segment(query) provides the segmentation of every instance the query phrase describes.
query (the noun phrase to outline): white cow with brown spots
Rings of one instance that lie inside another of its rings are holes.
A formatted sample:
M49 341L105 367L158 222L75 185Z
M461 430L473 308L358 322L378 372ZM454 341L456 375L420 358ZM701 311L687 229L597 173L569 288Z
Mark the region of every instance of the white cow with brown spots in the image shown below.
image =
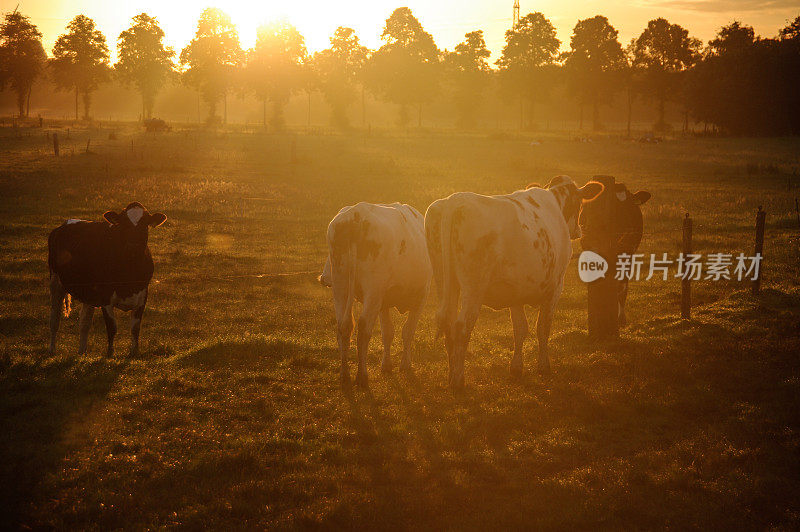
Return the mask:
M376 319L380 316L383 345L382 371L391 373L390 351L394 333L390 311L393 306L401 313L409 312L402 331L403 345L401 369L411 369L410 351L417 323L430 286L432 273L426 245L422 215L413 207L403 204L376 205L362 202L342 209L329 224L327 234L329 253L320 282L333 288L338 341L341 358L341 377L345 383L350 383L347 357L354 325L352 311L354 299L363 303L358 323L357 342L358 368L356 383L366 387L368 381L366 363L369 342Z
M470 337L482 305L497 309L509 308L514 329L514 353L511 363L511 375L521 375L523 367L522 348L528 329L524 308L526 304L539 308L537 331L539 346L538 363L541 373L549 372L547 344L554 309L562 291L564 276L572 254L571 240L581 237L577 221L582 201L592 199L602 191L602 185L592 181L579 189L568 176L557 176L545 189L534 186L507 195L487 196L466 192L458 193L432 203L425 214L426 237L440 300L437 316L437 330L444 334L449 363L449 383L457 389L464 386L464 360Z

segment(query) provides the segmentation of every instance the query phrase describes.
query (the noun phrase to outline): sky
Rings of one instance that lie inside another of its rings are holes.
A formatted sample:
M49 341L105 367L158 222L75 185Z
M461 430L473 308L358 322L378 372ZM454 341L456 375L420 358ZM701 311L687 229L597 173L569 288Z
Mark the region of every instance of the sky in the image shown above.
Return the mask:
M390 0L353 1L307 0L278 1L274 0L23 0L0 0L0 11L7 12L17 7L37 24L44 35L44 45L49 54L53 44L71 18L81 13L93 18L108 40L113 59L116 54L116 38L130 23L131 17L142 12L156 16L166 33L165 41L179 52L193 36L199 14L205 7L219 7L228 13L239 29L240 40L246 49L254 44L257 26L273 20L286 20L295 25L304 36L310 52L329 47L329 37L338 26L352 26L365 45L375 49L381 45L380 34L385 21L395 7L409 6L440 48L452 49L470 31L482 29L493 60L498 58L504 44L504 33L511 25L513 0L436 0L418 1ZM620 33L620 41L625 44L640 33L649 20L661 16L688 29L691 35L707 43L720 27L734 20L739 20L754 27L757 34L770 38L800 13L800 0L587 0L583 1L553 0L520 0L521 15L540 10L555 25L563 49L568 49L571 31L578 20L600 14L605 15Z

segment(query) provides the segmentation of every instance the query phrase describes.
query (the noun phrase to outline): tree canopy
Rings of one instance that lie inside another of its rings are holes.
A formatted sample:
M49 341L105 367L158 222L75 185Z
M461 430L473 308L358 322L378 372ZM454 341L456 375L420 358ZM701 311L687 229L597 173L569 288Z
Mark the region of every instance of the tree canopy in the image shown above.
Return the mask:
M244 58L237 31L229 16L217 8L207 8L202 13L198 22L195 37L180 53L180 64L184 67L183 78L187 85L199 91L209 107L209 122L216 121L216 109L219 102L235 82L235 75Z
M84 103L84 118L89 119L89 111L91 103L91 94L97 88L99 84L108 80L110 72L109 59L109 52L105 37L97 28L93 20L83 15L77 15L67 26L68 32L58 38L54 46L51 64L55 85L65 90L75 90L76 96L75 107L76 119L78 114L78 94L82 95Z
M331 107L334 124L340 127L346 127L350 124L347 115L347 108L357 99L356 85L361 79L364 67L368 57L368 49L361 44L353 28L339 27L330 39L331 47L321 51L314 55L313 63L319 78L320 87L328 103Z
M115 71L118 77L124 84L136 86L142 96L142 119L150 118L156 96L174 70L173 58L176 52L170 47L166 47L163 42L164 32L158 24L157 19L146 14L142 13L132 18L132 26L120 34L118 40L118 60L115 66Z
M34 81L38 78L42 71L46 61L46 55L41 41L42 35L36 26L30 22L28 17L15 10L5 15L3 22L0 26L0 90L7 85L16 93L19 116L27 116L29 99Z
M373 92L400 106L399 125L407 125L409 119L408 106L414 105L418 107L418 125L421 125L421 106L432 99L438 88L439 77L440 53L431 35L423 29L422 25L407 6L395 10L386 21L381 37L384 43L372 56L368 69L368 80Z

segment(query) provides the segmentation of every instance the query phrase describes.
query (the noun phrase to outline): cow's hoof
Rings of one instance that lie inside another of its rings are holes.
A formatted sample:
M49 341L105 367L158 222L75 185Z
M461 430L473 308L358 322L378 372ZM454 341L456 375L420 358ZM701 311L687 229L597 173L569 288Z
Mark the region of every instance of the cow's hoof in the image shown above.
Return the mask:
M368 378L366 372L363 373L359 372L356 377L355 382L356 385L365 389L368 388Z

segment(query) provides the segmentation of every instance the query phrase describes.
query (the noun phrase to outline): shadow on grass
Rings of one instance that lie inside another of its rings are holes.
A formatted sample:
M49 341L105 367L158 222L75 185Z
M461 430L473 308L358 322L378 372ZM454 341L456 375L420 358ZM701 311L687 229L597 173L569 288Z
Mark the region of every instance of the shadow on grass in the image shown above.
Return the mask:
M280 339L258 337L251 339L234 339L226 340L203 347L189 353L179 359L179 364L185 367L194 367L212 370L225 368L249 370L262 365L273 365L285 362L291 366L300 369L318 368L324 365L326 356L330 355L330 350L320 349L312 349L307 346L293 342Z
M29 504L38 496L37 487L44 477L56 470L71 445L68 434L72 426L80 423L96 404L105 398L128 362L123 360L105 359L87 360L72 357L40 361L27 360L13 364L0 373L0 394L3 398L0 408L0 479L0 529L25 528Z

